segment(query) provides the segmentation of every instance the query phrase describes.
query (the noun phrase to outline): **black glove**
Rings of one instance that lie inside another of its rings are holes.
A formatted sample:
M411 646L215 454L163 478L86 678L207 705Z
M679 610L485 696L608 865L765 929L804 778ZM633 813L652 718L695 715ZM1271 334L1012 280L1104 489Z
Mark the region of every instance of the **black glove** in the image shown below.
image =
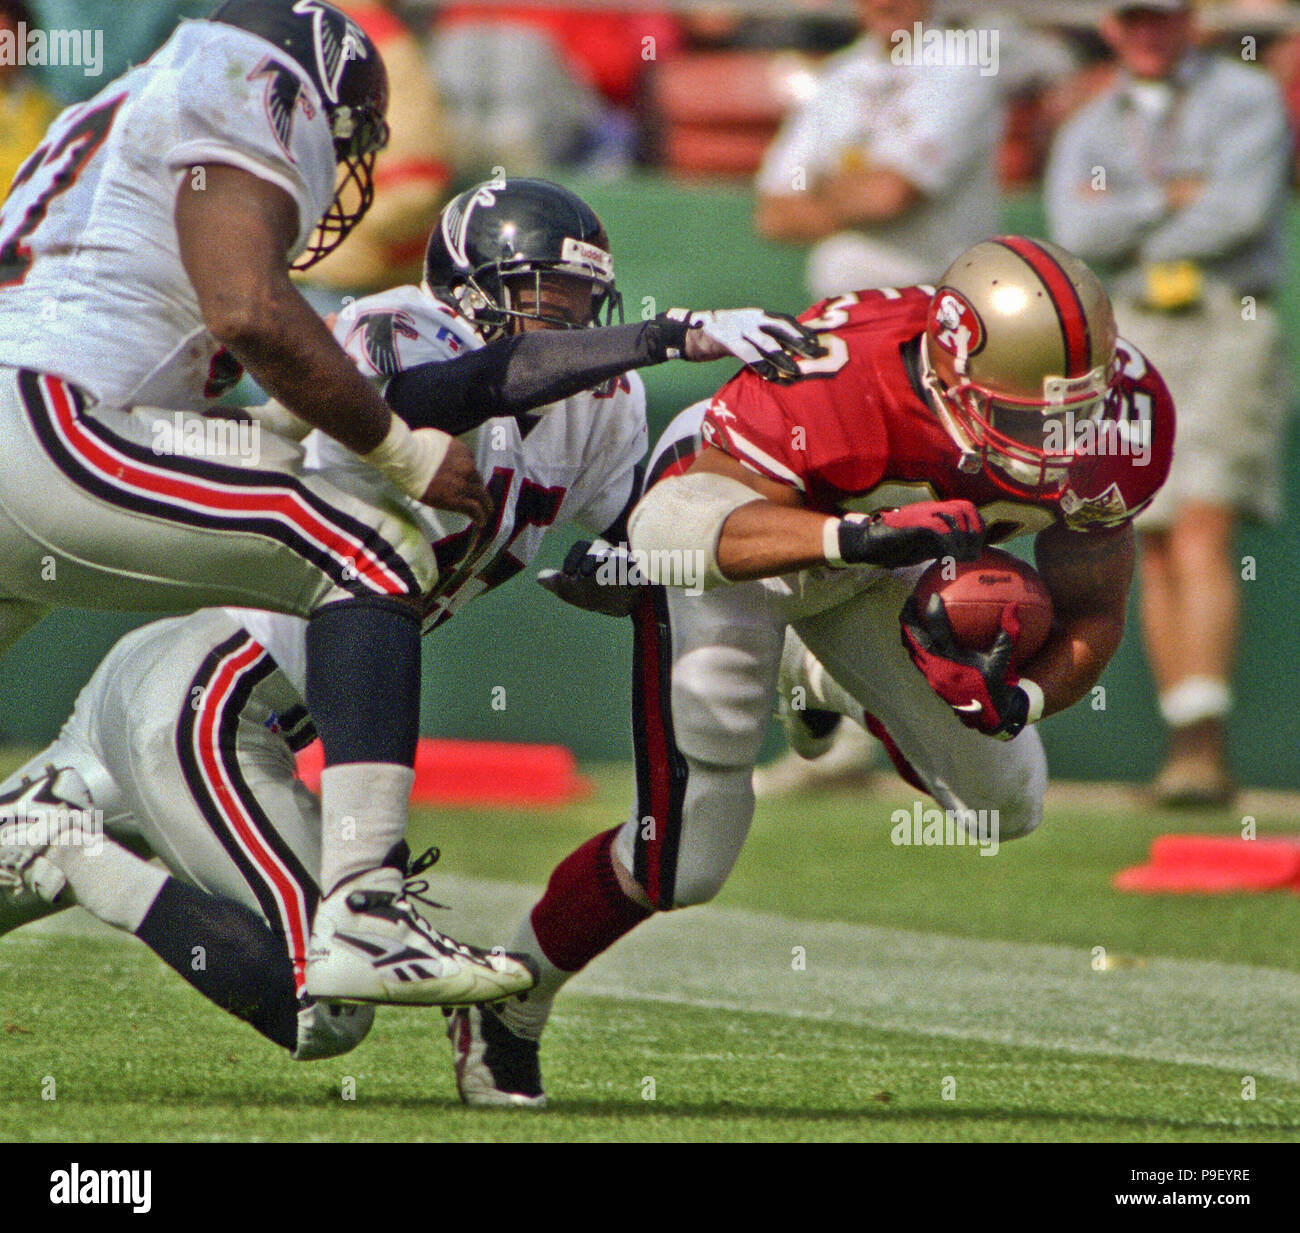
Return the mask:
M954 500L941 502L922 502L876 513L867 518L851 515L841 521L838 528L839 556L845 564L869 564L893 569L917 564L946 556L962 561L974 560L983 549L986 531L979 513L969 501Z
M636 605L640 588L648 584L648 580L628 554L626 544L613 546L603 540L575 542L570 548L560 570L543 569L537 575L538 583L562 600L578 608L608 616L623 617L630 615Z

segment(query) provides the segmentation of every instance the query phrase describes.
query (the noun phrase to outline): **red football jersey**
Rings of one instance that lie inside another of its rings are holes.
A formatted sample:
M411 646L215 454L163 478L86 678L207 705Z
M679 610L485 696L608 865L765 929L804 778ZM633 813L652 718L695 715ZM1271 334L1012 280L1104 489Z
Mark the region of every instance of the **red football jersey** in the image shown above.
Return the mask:
M810 508L824 513L869 512L925 500L967 499L980 509L993 541L1039 531L1059 522L1076 531L1124 525L1149 503L1168 474L1174 434L1174 407L1162 378L1136 349L1122 340L1118 347L1124 371L1118 383L1116 423L1097 451L1078 455L1060 489L1043 493L1020 492L994 480L986 469L972 475L958 470L961 453L922 394L913 386L901 349L924 333L931 294L927 287L859 292L822 301L799 318L820 331L829 353L821 359L799 362L805 378L791 385L772 384L746 369L722 387L711 401L702 425L702 439L764 476L797 487Z

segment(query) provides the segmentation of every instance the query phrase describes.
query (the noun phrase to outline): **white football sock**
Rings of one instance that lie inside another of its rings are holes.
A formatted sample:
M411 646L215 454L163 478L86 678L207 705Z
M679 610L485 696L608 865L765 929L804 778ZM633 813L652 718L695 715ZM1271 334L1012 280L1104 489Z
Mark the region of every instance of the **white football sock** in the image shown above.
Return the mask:
M512 998L497 1008L501 1018L507 1027L517 1035L532 1040L538 1040L550 1015L555 997L563 986L575 973L564 971L555 967L546 957L532 928L530 916L524 916L506 950L512 953L522 953L531 956L538 966L538 980L533 989L528 992L526 999Z
M165 870L141 860L111 840L101 835L88 836L84 844L56 843L46 850L45 857L62 872L75 893L77 902L105 923L133 933L139 928L169 876Z
M328 895L341 881L380 866L393 846L403 839L407 824L409 800L414 778L414 770L394 763L347 763L324 768L321 780L322 810L322 848L320 885L323 895Z

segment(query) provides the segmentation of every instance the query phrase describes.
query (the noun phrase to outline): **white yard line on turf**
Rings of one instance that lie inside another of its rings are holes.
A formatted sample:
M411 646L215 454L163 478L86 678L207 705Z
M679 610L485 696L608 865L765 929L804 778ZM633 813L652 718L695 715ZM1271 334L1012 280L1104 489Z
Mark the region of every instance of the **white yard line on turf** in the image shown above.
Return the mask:
M574 993L845 1022L936 1037L1212 1066L1242 1076L1271 1076L1300 1082L1300 1054L1295 1045L1300 1016L1300 973L1207 961L1146 957L1142 966L1095 971L1088 948L967 939L913 931L794 919L730 908L706 907L657 918L616 945L568 986ZM437 925L455 936L484 945L508 944L514 921L535 901L537 889L510 883L439 878L439 894L458 906L436 916ZM79 911L41 922L11 939L87 930Z

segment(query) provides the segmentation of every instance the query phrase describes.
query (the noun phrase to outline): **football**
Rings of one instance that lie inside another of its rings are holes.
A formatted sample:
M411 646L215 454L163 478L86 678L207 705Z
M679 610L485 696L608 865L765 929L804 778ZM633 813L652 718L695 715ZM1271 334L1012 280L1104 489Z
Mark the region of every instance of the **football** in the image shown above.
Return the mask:
M1051 599L1038 573L1028 564L1006 552L989 547L974 562L935 561L922 575L913 593L922 612L932 593L940 595L957 643L965 649L988 650L1001 628L1002 613L1008 603L1015 603L1021 625L1014 662L1018 665L1031 659L1047 639L1053 619Z

